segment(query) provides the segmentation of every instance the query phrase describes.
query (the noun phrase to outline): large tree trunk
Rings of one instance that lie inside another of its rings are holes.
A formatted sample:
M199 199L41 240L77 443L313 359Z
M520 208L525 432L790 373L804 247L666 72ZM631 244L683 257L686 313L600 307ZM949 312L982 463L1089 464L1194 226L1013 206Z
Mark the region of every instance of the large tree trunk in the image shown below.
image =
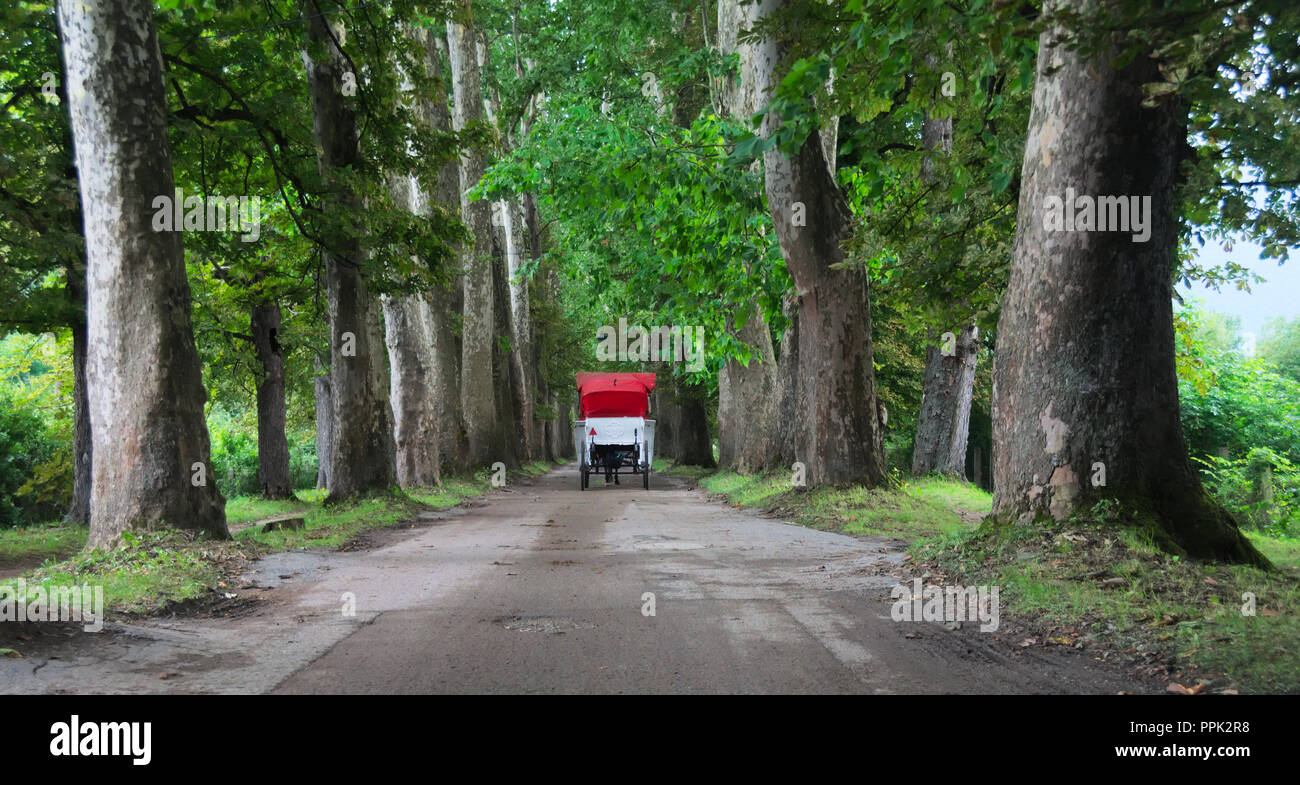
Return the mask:
M335 235L325 253L331 341L332 447L329 457L330 492L327 503L370 491L391 489L395 482L395 452L382 331L379 327L378 304L367 288L361 268L364 252L358 237ZM336 170L355 169L361 164L356 116L342 93L343 74L351 68L335 44L327 19L308 5L309 38L328 54L314 62L309 51L304 51L313 111L314 133L318 146L318 168L328 182ZM326 208L341 211L362 209L359 198L340 183L335 182L335 191Z
M533 460L535 449L534 411L531 370L533 366L528 287L528 279L521 276L524 258L524 220L522 208L518 199L511 198L501 201L501 214L504 222L502 233L505 246L505 268L507 276L508 322L510 341L509 357L511 386L516 427L519 435L518 456L521 461Z
M718 373L718 463L742 473L758 471L767 465L776 415L777 366L770 331L760 305L755 304L748 312L737 316L745 321L736 338L751 349L751 358L746 366L730 357ZM761 47L739 41L758 18L761 9L757 4L740 5L738 0L721 0L718 5L719 50L722 55L738 54L741 73L739 82L728 81L722 88L722 102L734 120L747 124L750 117L759 107L761 85L755 78ZM731 332L732 324L729 316L727 328Z
M59 9L69 89L69 105L84 214L87 257L87 373L91 432L95 439L88 548L111 548L119 543L123 532L176 527L228 539L223 500L212 477L209 437L202 411L206 397L190 319L191 302L180 233L153 231L154 198L174 194L159 50L151 3L140 0L102 0L94 3L60 0Z
M1165 547L1199 557L1266 564L1225 511L1208 498L1188 458L1180 422L1171 309L1172 279L1178 231L1174 200L1179 150L1185 141L1184 111L1173 100L1143 109L1142 83L1162 81L1156 60L1140 55L1120 71L1110 66L1114 48L1088 59L1053 43L1056 29L1042 33L1022 176L1016 244L998 331L993 402L995 512L1004 519L1031 514L1059 519L1109 497L1155 524L1152 529ZM1106 195L1150 198L1149 242L1134 241L1136 231L1049 232L1045 214L1049 197L1064 199L1069 188L1091 197Z
M769 208L799 301L799 355L796 454L806 465L808 486L860 483L875 485L883 481L886 474L872 362L870 317L866 275L861 269L834 269L845 260L843 245L851 230L851 215L844 196L832 177L823 152L821 134L812 133L792 156L775 147L764 153L765 177ZM758 48L754 73L759 101L764 101L785 47L779 42L768 38ZM771 112L763 120L762 134L769 137L780 125L780 117ZM761 0L759 16L763 17L789 0ZM795 225L796 215L801 216L806 226Z
M734 359L728 359L719 373L719 399L718 420L719 464L745 474L760 470L767 464L772 429L777 413L777 367L769 329L759 306L755 305L737 336L740 342L749 346L752 352L748 365L742 365Z
M654 454L676 460L678 453L676 434L677 423L680 417L673 390L673 381L671 375L666 374L657 381L656 389L651 393L651 415L656 422Z
M87 348L86 306L87 302L86 283L87 274L84 247L84 218L79 199L67 218L69 231L82 236L83 248L69 256L65 269L66 281L65 288L72 314L70 325L72 339L74 420L72 453L73 467L73 483L71 503L64 519L66 523L89 526L92 479L92 462L93 450L86 370ZM64 175L69 183L78 182L74 146L70 117L63 127L63 143L60 152L64 160ZM67 68L62 46L59 50L60 73L58 83L58 98L65 111L69 104L67 96ZM59 15L55 14L56 29L62 37Z
M783 301L783 312L790 323L780 339L774 396L776 401L768 451L767 469L790 469L797 459L795 447L798 433L796 410L798 404L799 342L799 322L797 298L789 296Z
M283 349L279 341L281 322L281 310L277 302L269 301L252 308L250 323L250 331L261 369L256 392L257 405L259 479L264 499L285 499L293 497L290 469L290 459L286 431L286 390Z
M678 404L678 416L675 429L676 433L677 452L674 458L677 463L711 468L717 466L713 454L706 404L707 396L702 386L697 384L684 384L679 387Z
M333 399L331 387L331 378L326 366L324 374L316 377L314 381L316 423L317 438L316 442L318 465L317 489L325 489L330 487L329 458L333 448Z
M945 354L941 347L931 344L927 350L921 405L918 416L911 473L915 476L936 472L960 478L965 476L966 447L970 430L970 413L979 343L978 328L969 325L953 337L953 354Z
M440 462L454 471L466 467L468 446L461 410L460 389L461 349L454 332L455 314L459 313L458 294L461 283L458 279L453 282L453 290L441 285L428 291L425 296L432 364L431 384L438 431ZM434 131L450 132L453 128L441 59L446 47L446 36L426 27L424 31L424 62L427 74L438 80L432 94L416 97L415 106L416 115ZM417 208L421 215L432 215L436 208L460 219L461 206L459 162L453 158L440 168L429 198L419 198ZM424 194L422 189L417 189L416 195Z
M86 292L84 267L74 266L69 268L67 290L78 315L74 319L71 326L73 346L74 402L73 455L73 479L72 500L65 519L68 524L88 525L90 521L90 505L92 482L92 465L93 447L86 371L87 357L87 327L85 319Z
M495 324L493 332L493 389L497 416L497 427L493 437L494 443L502 445L494 461L502 461L512 468L520 465L528 440L527 434L521 432L515 393L518 374L512 359L513 350L508 341L499 341L498 336L509 338L511 334L511 312L505 241L499 233L495 233L491 258Z
M552 358L559 350L555 340L547 331L562 320L561 291L557 267L554 261L542 261L546 240L535 196L526 192L523 197L524 213L530 255L540 263L534 281L534 298L530 303L530 321L533 334L532 349L533 373L539 393L547 403L549 419L544 422L548 458L558 460L567 456L572 447L572 432L566 429L562 409L568 409L563 402L562 391L570 386L567 379L556 380L551 369Z
M440 484L438 422L433 389L434 370L427 304L421 296L384 298L385 334L391 369L391 398L393 411L397 480L402 488L434 486Z
M390 395L394 424L395 462L397 483L404 488L436 486L440 484L438 419L436 407L434 342L428 303L423 295L383 297L385 337L390 367ZM390 190L395 203L418 215L419 197L415 184L409 176L395 174L390 179Z
M460 183L462 215L474 238L473 245L464 249L463 260L462 349L460 398L467 436L467 456L472 465L488 464L505 458L499 439L500 435L493 368L496 345L496 320L493 283L491 205L483 198L470 203L463 194L478 183L487 169L482 150L470 148L461 153ZM454 127L459 131L482 118L483 104L470 0L460 0L457 20L448 20L447 33L454 98Z

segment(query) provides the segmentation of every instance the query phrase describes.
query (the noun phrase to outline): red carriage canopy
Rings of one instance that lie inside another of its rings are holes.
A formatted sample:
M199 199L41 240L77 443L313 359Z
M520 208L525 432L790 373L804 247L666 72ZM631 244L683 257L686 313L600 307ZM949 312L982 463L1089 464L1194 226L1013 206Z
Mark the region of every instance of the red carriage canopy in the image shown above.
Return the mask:
M579 411L580 418L595 417L644 417L648 411L648 396L655 386L655 373L605 373L581 372L576 374L576 379L580 402Z

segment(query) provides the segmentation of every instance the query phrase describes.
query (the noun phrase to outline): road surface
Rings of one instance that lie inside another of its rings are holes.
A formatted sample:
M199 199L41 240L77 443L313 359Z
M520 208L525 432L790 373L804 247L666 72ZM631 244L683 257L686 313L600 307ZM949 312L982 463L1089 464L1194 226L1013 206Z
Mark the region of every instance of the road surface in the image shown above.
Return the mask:
M435 693L994 693L1134 691L1144 689L1121 670L1093 660L1089 652L1058 647L1020 650L968 625L954 631L937 624L891 621L889 590L898 580L879 573L878 564L900 564L903 554L898 541L854 538L803 528L728 507L679 479L655 474L650 492L633 482L610 488L595 476L588 491L579 491L576 469L570 466L497 491L462 508L427 514L415 527L380 533L373 549L351 552L293 552L266 557L238 588L241 596L262 597L232 618L187 618L108 626L102 635L74 632L44 641L24 660L0 659L0 692Z

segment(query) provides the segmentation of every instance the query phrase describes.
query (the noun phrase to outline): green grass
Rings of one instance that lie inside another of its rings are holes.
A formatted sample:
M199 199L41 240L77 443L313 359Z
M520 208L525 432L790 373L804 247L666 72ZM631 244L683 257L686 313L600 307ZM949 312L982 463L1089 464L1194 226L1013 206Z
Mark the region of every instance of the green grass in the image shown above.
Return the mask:
M1300 571L1300 539L1285 539L1251 532L1247 532L1247 536L1258 549L1277 567L1282 570Z
M999 585L1003 612L1023 623L1037 640L1142 656L1157 655L1176 668L1171 679L1189 687L1206 681L1205 690L1300 694L1300 541L1250 533L1246 536L1278 567L1272 573L1250 567L1198 563L1166 554L1154 546L1145 532L1112 513L1104 519L1079 518L1063 523L1039 523L1029 527L983 525L980 520L991 511L992 496L968 483L935 476L899 482L883 488L791 488L788 473L747 475L689 467L668 467L668 473L696 478L706 490L737 506L763 508L797 524L853 535L888 535L908 540L913 561L906 567L935 574L935 581L964 585ZM1242 615L1243 593L1256 595L1255 615Z
M272 552L308 548L339 548L362 532L371 529L390 527L415 517L421 509L421 505L405 493L392 493L361 498L325 507L319 506L303 511L304 528L297 530L279 530L265 532L258 526L247 527L235 535L235 541L260 545L259 552Z
M231 527L293 513L304 517L304 529L263 532L259 526L245 526L229 541L202 540L187 532L172 531L125 535L123 545L109 552L84 552L87 529L52 525L0 531L0 567L5 560L30 564L43 557L46 563L21 575L31 584L65 585L86 583L103 586L106 610L119 613L140 614L163 612L181 602L219 598L255 557L291 549L335 549L344 547L366 531L392 527L415 519L421 510L447 508L491 490L491 473L486 469L470 475L445 478L442 487L378 494L324 507L325 490L296 491L298 501L268 501L255 497L237 497L227 500L227 520ZM556 465L541 460L521 467L511 477L534 476L552 470Z
M656 458L653 463L653 471L659 473L691 479L697 482L702 478L716 471L716 469L703 467L695 465L679 465L666 458Z
M1115 516L1102 521L1080 516L1064 523L992 527L956 537L927 539L914 544L914 552L927 568L934 567L958 583L986 583L1000 586L1002 607L1020 619L1027 619L1048 639L1161 656L1176 668L1170 680L1190 687L1204 680L1210 690L1232 689L1245 692L1300 693L1300 581L1295 562L1300 543L1252 534L1251 538L1279 566L1279 570L1191 561L1159 551L1142 530ZM1255 595L1255 615L1243 614L1245 593Z
M301 501L289 500L270 501L257 496L244 496L228 499L226 505L226 515L228 526L232 526L286 514L298 513L311 508L314 504L318 507L323 497L323 489L319 495L315 492L297 492ZM303 498L306 493L312 493L311 501Z
M180 531L127 536L123 546L109 552L80 552L65 561L48 564L25 575L27 583L64 586L86 584L103 586L105 609L127 613L148 613L174 603L199 597L221 582L222 572L220 561L213 557L229 550L229 544L198 540ZM14 584L16 579L1 582Z
M788 473L741 475L728 470L702 476L702 485L709 492L723 496L732 505L759 508L778 513L795 523L819 529L861 535L885 535L905 538L956 533L975 529L978 520L991 509L991 496L971 484L941 477L925 478L910 482L895 483L894 487L869 489L863 487L798 489L792 487Z
M60 523L51 523L42 525L0 529L0 568L40 564L52 560L63 558L82 549L86 543L88 532L87 527L67 525Z

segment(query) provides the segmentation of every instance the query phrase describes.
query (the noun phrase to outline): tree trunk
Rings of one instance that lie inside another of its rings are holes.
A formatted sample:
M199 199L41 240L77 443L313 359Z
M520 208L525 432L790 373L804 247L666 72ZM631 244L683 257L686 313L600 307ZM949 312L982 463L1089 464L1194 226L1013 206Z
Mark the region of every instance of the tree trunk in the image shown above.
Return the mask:
M440 462L454 471L468 466L468 444L461 410L460 387L461 349L454 332L455 314L459 313L459 298L453 290L439 285L425 294L431 346L433 399L438 430ZM446 47L446 36L425 28L425 72L437 79L437 86L431 95L418 97L415 103L416 114L434 131L450 132L453 128L441 59ZM440 168L430 199L420 199L419 209L422 215L432 215L435 206L459 218L461 206L459 162L453 158ZM457 292L463 284L456 278L452 286Z
M674 457L677 463L712 468L717 465L713 455L707 411L705 405L707 397L702 386L697 384L681 385L678 400L679 407L676 428L677 453Z
M559 415L561 440L559 445L561 458L573 459L577 458L572 436L573 430L573 408L571 403L556 404Z
M928 346L920 407L918 414L911 473L916 476L937 472L956 477L964 477L967 442L970 428L970 413L978 352L978 329L972 325L961 328L960 335L953 335L952 346ZM927 116L922 124L922 144L925 151L938 150L947 155L952 151L953 119ZM936 179L934 158L927 152L922 162L922 180L932 184ZM927 65L932 69L938 69L938 57L927 56Z
M744 323L737 336L739 342L750 347L751 357L747 365L730 358L719 371L718 444L718 463L742 473L748 473L762 469L768 462L775 418L777 373L776 362L770 331L760 305L755 304L743 317ZM721 0L718 5L719 48L722 55L738 54L741 71L741 81L725 84L722 93L722 102L733 119L747 125L761 97L758 91L763 87L755 78L761 46L741 42L741 36L751 28L761 10L757 4L740 5L738 0ZM732 320L729 315L727 329L732 330Z
M73 483L71 503L64 519L69 524L88 526L90 522L93 448L86 372L87 342L86 307L87 303L86 283L87 273L84 246L84 218L79 199L68 215L68 228L71 233L81 236L83 248L74 254L70 253L65 268L66 283L65 287L72 315L69 325L73 344L73 388L74 414L72 455L73 465ZM63 125L60 153L64 160L64 175L70 184L78 180L71 123L69 118ZM61 46L58 51L60 68L58 84L58 100L65 109L69 106L67 88L68 74L64 53ZM63 36L57 12L55 18L56 32Z
M512 468L519 466L525 455L528 438L520 426L515 394L519 372L513 361L513 349L508 339L511 335L511 319L510 296L507 268L505 238L496 233L491 255L493 308L495 319L493 335L493 389L497 416L497 425L492 438L500 447L492 461L502 461ZM506 337L506 342L497 337Z
M87 357L87 329L84 310L86 301L85 269L69 268L67 289L78 315L71 324L73 345L74 399L73 462L73 484L71 505L65 517L66 523L85 526L90 523L90 505L92 482L92 465L93 447L86 373Z
M439 436L436 406L434 341L428 303L422 294L382 298L386 343L390 368L390 396L394 425L395 463L397 482L403 488L436 486L440 484L439 460ZM416 185L408 175L395 174L390 177L389 188L395 203L417 214L419 209Z
M798 432L798 419L796 413L798 400L799 346L799 321L796 297L788 296L783 303L783 312L790 322L781 339L777 366L775 396L776 401L768 451L767 469L790 469L797 459L795 448Z
M501 214L504 221L503 232L506 262L510 348L511 389L519 439L519 460L530 461L534 456L534 411L530 370L533 366L530 323L528 280L520 276L524 259L524 223L523 212L518 200L513 198L501 201Z
M651 394L651 415L656 421L654 453L660 456L675 459L678 454L678 447L676 437L676 427L680 416L672 388L673 384L671 374L658 380L656 388Z
M254 307L251 312L250 329L256 354L261 367L256 393L257 402L259 479L264 499L285 499L293 497L289 450L286 433L286 390L283 349L279 341L281 322L281 310L277 302L269 301Z
M433 384L434 370L427 304L421 296L387 297L383 303L386 341L391 369L391 398L393 411L397 482L403 488L436 486L440 484L439 436Z
M861 269L835 269L845 258L843 245L851 230L851 217L845 197L831 176L823 151L821 134L810 133L798 151L791 156L774 147L764 154L766 188L770 212L799 301L799 355L796 454L806 465L808 486L860 483L875 486L885 479L885 466L872 363L871 328L866 275ZM786 46L768 38L756 46L754 76L759 104L764 101ZM780 128L780 117L772 112L764 117L762 129L765 138ZM757 13L762 18L790 0L762 0Z
M333 400L330 376L326 367L325 373L315 378L314 385L317 441L318 474L316 488L323 489L330 487L329 458L333 448Z
M936 472L960 478L965 475L966 447L970 430L970 414L979 344L978 328L969 325L954 337L953 354L945 355L941 346L928 345L922 391L922 400L918 415L911 474L916 477Z
M1267 564L1237 528L1229 515L1208 497L1188 459L1179 416L1171 300L1178 231L1174 201L1179 149L1185 142L1184 112L1172 99L1152 108L1142 108L1142 83L1163 81L1156 60L1141 55L1120 71L1110 67L1114 48L1089 59L1052 43L1056 29L1042 32L1022 177L1016 243L999 326L993 393L995 513L1004 519L1031 514L1059 519L1111 497L1148 522L1164 547L1198 557ZM1137 231L1049 232L1048 198L1064 199L1069 188L1087 195L1149 198L1149 242L1134 241Z
M463 260L462 350L460 398L467 436L467 454L471 465L489 464L504 458L498 422L494 368L496 320L493 283L491 207L488 201L480 199L470 203L463 194L477 184L486 171L485 157L480 149L467 148L460 157L460 183L462 215L474 238L472 247L464 249ZM461 21L448 20L447 33L454 98L454 126L458 131L481 120L483 112L482 96L470 0L460 0L458 12Z
M329 503L370 491L391 489L395 482L395 451L382 331L379 327L378 305L367 288L361 268L364 252L356 236L333 236L325 253L331 340L332 446L329 456ZM335 170L355 170L360 164L358 129L354 112L342 93L343 75L351 68L335 44L325 15L308 10L309 38L328 53L325 58L313 62L309 51L304 51L313 111L314 133L318 147L318 166L325 180L332 181ZM325 209L343 211L362 209L358 197L336 181L334 194Z
M59 9L69 89L69 105L84 214L87 257L87 393L94 446L88 548L114 548L124 532L178 527L228 539L223 500L212 475L209 438L203 412L206 397L190 319L191 302L180 233L153 231L154 198L174 194L161 65L152 4L141 0L102 0L93 4L61 0Z
M776 416L777 367L769 329L759 306L755 305L738 334L738 340L751 348L752 354L747 366L729 358L719 373L719 399L718 422L719 464L745 474L760 470L767 464L772 429Z

